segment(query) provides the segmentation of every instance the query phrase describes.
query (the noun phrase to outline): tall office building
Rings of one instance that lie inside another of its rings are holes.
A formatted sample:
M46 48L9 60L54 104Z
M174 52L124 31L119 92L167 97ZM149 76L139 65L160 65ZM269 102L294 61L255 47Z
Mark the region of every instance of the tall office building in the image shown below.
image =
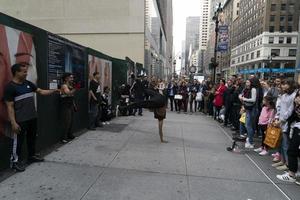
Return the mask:
M209 0L201 0L201 9L200 26L200 30L199 34L200 40L199 47L200 45L200 50L206 50L207 46L208 37L209 29Z
M209 35L209 20L210 15L209 10L209 5L210 1L208 0L201 0L200 3L201 15L200 20L199 45L200 49L198 53L198 71L203 71L204 67L204 55L206 48L207 50L207 46Z
M223 6L224 0L209 0L208 22L208 36L207 47L203 54L203 67L204 67L203 71L205 76L211 76L212 71L209 67L209 65L211 62L211 58L215 57L214 56L215 40L215 23L213 19L213 17L217 8L220 2Z
M200 22L200 18L199 16L196 16L192 17L187 17L186 20L186 31L185 50L185 68L186 70L189 68L191 56L193 55L193 53L199 49L199 35L200 31L199 30Z
M300 2L297 0L274 0L270 1L260 0L255 0L251 1L245 0L240 0L240 14L237 21L237 29L234 37L232 38L233 42L233 48L231 51L231 67L235 69L236 72L247 73L261 73L264 75L273 76L277 73L286 73L286 76L293 76L292 74L288 73L295 68L295 63L297 51L297 43L298 29Z

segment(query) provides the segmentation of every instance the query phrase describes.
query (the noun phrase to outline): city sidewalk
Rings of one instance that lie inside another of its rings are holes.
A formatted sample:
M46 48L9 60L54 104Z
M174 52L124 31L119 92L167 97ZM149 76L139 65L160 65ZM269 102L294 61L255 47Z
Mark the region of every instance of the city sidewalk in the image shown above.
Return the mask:
M280 172L271 169L271 158L265 157L260 157L252 151L245 154L237 154L226 151L226 147L230 146L231 142L226 133L217 122L206 116L199 114L179 114L168 111L164 126L164 133L169 143L162 145L159 141L157 121L153 119L153 113L145 112L143 117L120 117L113 120L111 124L97 130L88 132L77 138L72 142L61 147L45 157L45 162L30 165L24 173L17 173L0 183L0 200L6 200L10 199L17 200L34 200L38 199L47 200L145 200L252 200L272 200L299 199L300 193L300 187L294 184L289 184L277 181L275 175Z

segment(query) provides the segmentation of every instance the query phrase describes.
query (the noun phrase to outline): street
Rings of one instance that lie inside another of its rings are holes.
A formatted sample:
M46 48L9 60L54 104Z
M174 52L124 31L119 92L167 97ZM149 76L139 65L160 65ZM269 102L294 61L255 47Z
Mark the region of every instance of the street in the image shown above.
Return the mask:
M229 130L225 130L209 117L202 114L178 114L174 112L168 112L164 125L164 132L165 138L169 143L161 144L159 140L157 120L153 119L153 113L145 111L143 117L120 117L113 120L111 124L99 129L85 133L71 142L57 149L45 157L46 162L29 165L24 173L17 173L0 183L0 200L33 200L37 199L48 200L66 199L91 200L206 200L274 200L299 199L300 193L299 186L294 184L279 182L274 175L282 173L271 168L271 157L261 157L251 151L244 152L240 154L225 151L226 147L230 146L231 142L228 136Z

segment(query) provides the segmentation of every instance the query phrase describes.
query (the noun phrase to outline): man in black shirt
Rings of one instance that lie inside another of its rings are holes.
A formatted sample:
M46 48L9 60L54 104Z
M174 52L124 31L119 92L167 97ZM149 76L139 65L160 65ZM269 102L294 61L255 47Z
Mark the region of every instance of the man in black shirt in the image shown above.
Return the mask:
M95 127L99 125L99 121L97 121L97 117L99 114L99 106L101 99L101 87L99 82L100 78L100 76L99 72L94 72L93 75L93 80L90 81L89 92L89 96L90 102L89 106L90 110L90 120L89 129L91 130L95 130Z
M132 92L130 93L134 95L135 102L136 101L140 101L144 100L144 88L140 79L141 77L139 76L135 81L132 86L130 90ZM142 116L142 107L138 107L138 115L141 116ZM136 114L137 110L137 108L135 108L134 111L134 115Z
M33 162L40 162L44 159L36 155L35 148L36 137L37 129L37 114L35 106L34 97L34 92L43 95L49 95L60 90L43 90L37 87L31 82L26 79L28 71L28 64L21 63L23 64L16 64L11 67L13 78L11 82L5 87L3 100L4 99L7 107L9 120L11 125L10 130L6 131L11 133L12 140L11 141L11 167L17 171L23 171L26 169L20 164L19 160L25 135L26 135L27 139L28 157L28 161Z

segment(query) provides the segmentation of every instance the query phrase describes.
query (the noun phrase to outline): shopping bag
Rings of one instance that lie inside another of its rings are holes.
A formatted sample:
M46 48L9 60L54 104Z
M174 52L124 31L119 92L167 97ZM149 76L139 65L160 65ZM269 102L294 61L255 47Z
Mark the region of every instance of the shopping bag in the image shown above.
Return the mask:
M264 144L266 144L268 146L272 148L276 148L279 145L281 137L281 129L282 128L278 127L272 125L269 125L266 131L266 135L265 137Z
M203 96L202 92L198 92L196 95L196 101L201 102L203 100Z
M176 94L174 98L176 100L182 100L183 96L182 98L182 95Z

